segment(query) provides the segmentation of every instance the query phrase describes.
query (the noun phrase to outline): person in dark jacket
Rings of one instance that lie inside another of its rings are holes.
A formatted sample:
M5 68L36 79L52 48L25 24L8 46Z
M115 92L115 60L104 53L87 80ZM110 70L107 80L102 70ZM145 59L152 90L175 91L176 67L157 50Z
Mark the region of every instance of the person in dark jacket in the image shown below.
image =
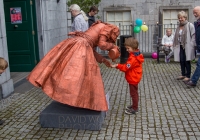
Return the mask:
M90 9L89 13L87 13L88 21L89 28L95 21L95 19L94 14L95 16L98 12L98 8L96 6L92 6Z
M195 32L196 45L197 49L196 47L197 51L197 56L200 52L200 6L196 6L193 10L193 14L197 20L197 21L194 22ZM190 87L195 87L200 76L200 55L197 61L197 66L195 71L192 77L189 82L186 82L186 85Z

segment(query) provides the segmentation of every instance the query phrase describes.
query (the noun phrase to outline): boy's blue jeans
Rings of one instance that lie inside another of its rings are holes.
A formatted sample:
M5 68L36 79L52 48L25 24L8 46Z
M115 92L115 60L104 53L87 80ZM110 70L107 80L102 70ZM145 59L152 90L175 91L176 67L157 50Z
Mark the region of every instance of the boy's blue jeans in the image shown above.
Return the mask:
M197 66L193 75L191 79L191 80L193 84L197 84L197 82L200 76L200 55L197 62Z

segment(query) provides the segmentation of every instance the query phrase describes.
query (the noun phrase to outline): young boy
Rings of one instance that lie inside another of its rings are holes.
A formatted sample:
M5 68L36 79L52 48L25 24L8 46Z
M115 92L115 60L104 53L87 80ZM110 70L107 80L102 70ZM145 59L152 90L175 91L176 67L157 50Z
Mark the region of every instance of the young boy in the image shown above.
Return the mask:
M132 99L132 105L127 106L125 112L127 114L132 115L130 114L135 114L138 110L139 95L138 94L138 84L140 81L142 77L142 63L144 62L144 58L142 54L140 52L138 48L139 43L138 42L135 38L131 37L125 40L125 44L124 42L126 48L129 53L129 57L126 63L124 64L117 64L111 65L111 67L116 68L123 72L125 72L125 77L127 81L129 84L130 91L130 95Z
M0 57L0 77L1 75L5 70L8 66L8 64L6 60L4 58ZM1 126L4 122L4 121L0 119L0 124Z
M164 35L162 39L162 43L165 54L165 61L166 63L170 62L170 58L173 54L173 43L174 35L172 35L172 30L168 28L167 30L166 28L166 35Z

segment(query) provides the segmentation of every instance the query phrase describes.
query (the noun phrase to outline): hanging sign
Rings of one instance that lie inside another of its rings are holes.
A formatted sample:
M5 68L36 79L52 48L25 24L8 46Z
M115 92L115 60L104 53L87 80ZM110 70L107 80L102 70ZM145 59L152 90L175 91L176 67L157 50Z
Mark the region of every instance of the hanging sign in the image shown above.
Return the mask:
M13 7L15 8L10 8L10 14L11 20L11 24L18 24L22 23L22 16L21 11L21 7Z

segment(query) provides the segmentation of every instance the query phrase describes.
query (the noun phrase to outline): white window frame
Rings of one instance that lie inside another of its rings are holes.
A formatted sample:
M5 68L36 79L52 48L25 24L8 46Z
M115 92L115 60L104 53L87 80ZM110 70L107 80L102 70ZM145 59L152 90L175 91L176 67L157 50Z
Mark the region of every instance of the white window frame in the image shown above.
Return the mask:
M131 11L107 11L106 16L107 22L115 25L119 27L120 29L120 35L131 35L132 27L129 25L132 25ZM118 17L120 14L121 18L118 18ZM112 17L112 19L108 19L110 18L108 17ZM110 15L111 13L111 16Z
M166 29L168 28L172 29L172 33L174 34L175 30L176 29L179 22L178 23L178 19L177 14L181 11L185 11L189 17L188 11L189 13L188 9L164 9L163 12L163 18L162 20L163 26L162 30L163 29L162 35L166 34Z
M178 13L178 12L182 11L186 11L188 14L188 21L192 22L193 21L193 17L189 15L193 15L192 13L193 7L190 5L172 5L170 6L160 6L159 9L159 24L164 24L163 21L165 19L163 15L165 9L166 10L177 10L177 15ZM160 35L164 35L166 31L165 30L163 27L162 30L161 28L162 34ZM177 26L176 27L170 26L168 27L176 28ZM176 14L177 22L178 20L177 16ZM174 31L173 32L174 34Z

